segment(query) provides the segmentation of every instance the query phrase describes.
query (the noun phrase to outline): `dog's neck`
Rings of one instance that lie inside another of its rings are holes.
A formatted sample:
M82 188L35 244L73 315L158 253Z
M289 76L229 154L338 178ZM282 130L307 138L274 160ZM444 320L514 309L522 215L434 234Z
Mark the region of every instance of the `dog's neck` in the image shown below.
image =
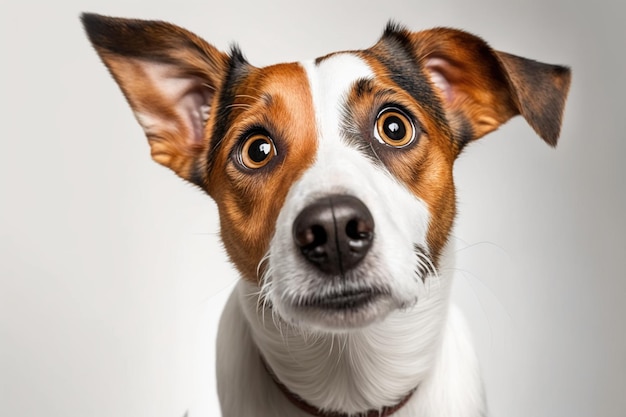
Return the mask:
M321 409L310 404L297 395L292 392L278 379L261 357L265 372L271 377L274 383L279 389L287 400L301 410L311 416L318 417L347 417L356 416L355 414L342 412L332 411ZM388 417L394 414L408 403L417 389L417 387L409 392L398 402L394 405L365 411L358 414L359 417Z
M365 328L336 333L307 332L286 323L272 315L271 310L263 310L258 306L257 299L258 287L248 283L239 284L240 298L256 344L266 364L287 389L319 409L356 413L396 404L419 385L429 374L441 341L440 337L446 314L450 277L440 273L438 278L430 277L434 282L427 293L413 308L394 312L381 321Z

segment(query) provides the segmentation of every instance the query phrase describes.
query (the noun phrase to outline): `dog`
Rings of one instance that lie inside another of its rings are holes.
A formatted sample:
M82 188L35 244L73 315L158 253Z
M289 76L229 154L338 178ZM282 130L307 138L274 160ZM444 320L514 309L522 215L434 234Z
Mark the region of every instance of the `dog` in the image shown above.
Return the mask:
M206 192L218 205L222 244L241 277L222 314L217 341L217 381L222 414L226 417L371 417L474 417L487 415L486 400L471 339L462 315L449 301L455 252L450 238L456 212L453 164L466 145L494 130L514 116L521 115L546 143L556 147L571 76L568 67L545 64L495 50L480 38L461 30L442 28L413 32L390 22L378 42L369 49L337 52L306 62L280 64L261 68L251 65L236 46L224 53L191 32L168 23L82 14L82 20L89 39L124 94L147 137L153 159Z

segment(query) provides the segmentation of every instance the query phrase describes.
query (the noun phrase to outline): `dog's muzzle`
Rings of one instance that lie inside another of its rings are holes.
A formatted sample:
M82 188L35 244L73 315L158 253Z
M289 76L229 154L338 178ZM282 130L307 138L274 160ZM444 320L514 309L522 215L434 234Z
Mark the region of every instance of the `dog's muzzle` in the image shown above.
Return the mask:
M355 197L347 195L330 195L317 200L302 210L295 220L293 227L293 239L305 260L329 276L342 276L348 271L356 266L366 255L372 245L374 234L374 220L368 208L362 201Z

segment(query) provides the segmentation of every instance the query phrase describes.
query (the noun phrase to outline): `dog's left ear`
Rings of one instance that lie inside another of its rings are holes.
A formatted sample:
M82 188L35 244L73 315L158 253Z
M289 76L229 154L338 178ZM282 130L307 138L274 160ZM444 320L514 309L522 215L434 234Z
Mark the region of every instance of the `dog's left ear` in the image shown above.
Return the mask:
M453 128L465 142L479 138L492 131L515 115L521 114L545 142L552 146L556 146L560 131L563 112L571 77L570 71L567 67L547 64L493 50L481 38L459 30L440 28L410 34L411 46L439 92L448 118Z
M170 168L181 177L201 186L203 181L195 166L201 158L206 139L205 131L212 115L211 107L227 74L230 57L189 31L165 22L115 18L85 13L81 17L89 39L117 82L134 112L148 139L154 161Z

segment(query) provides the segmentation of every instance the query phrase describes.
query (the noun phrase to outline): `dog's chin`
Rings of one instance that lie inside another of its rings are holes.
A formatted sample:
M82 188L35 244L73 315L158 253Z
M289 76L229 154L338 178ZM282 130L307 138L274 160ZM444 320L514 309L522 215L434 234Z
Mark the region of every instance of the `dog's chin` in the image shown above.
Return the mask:
M323 332L347 332L365 327L371 324L382 320L391 312L401 307L388 292L371 289L366 290L335 293L323 296L317 296L303 297L297 302L285 307L283 314L283 319L298 327Z

